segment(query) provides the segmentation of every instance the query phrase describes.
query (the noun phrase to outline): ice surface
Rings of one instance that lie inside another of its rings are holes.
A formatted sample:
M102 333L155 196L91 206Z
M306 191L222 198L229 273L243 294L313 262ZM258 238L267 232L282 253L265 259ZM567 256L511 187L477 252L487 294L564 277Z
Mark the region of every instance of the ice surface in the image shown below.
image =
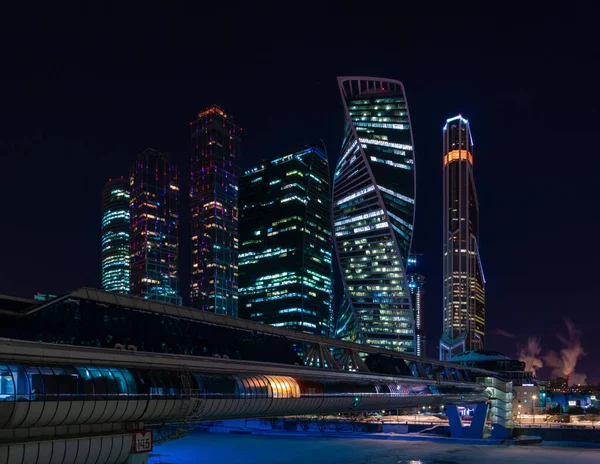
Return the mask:
M600 464L600 448L569 446L561 446L546 444L527 446L472 445L423 441L382 440L372 439L314 437L300 436L278 436L195 433L184 438L155 446L154 453L158 455L150 458L149 464L168 463L178 464L217 463L239 463L326 464L347 463L365 464L369 463L378 464L512 464Z

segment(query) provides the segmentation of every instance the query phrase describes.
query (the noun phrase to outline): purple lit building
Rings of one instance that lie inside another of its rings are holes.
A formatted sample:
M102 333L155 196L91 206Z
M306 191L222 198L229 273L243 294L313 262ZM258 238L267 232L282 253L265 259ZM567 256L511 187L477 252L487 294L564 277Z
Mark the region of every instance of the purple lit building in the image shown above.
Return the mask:
M193 307L225 315L238 317L238 181L239 172L240 134L241 128L233 123L231 115L226 114L221 108L214 105L198 114L198 119L190 124L191 132L191 169L190 196L191 218L191 265L190 302Z
M173 304L181 304L178 289L178 251L179 247L178 232L179 217L178 212L179 190L177 167L171 163L168 155L153 149L146 149L137 155L131 167L130 178L131 204L131 232L130 247L131 291L132 295Z

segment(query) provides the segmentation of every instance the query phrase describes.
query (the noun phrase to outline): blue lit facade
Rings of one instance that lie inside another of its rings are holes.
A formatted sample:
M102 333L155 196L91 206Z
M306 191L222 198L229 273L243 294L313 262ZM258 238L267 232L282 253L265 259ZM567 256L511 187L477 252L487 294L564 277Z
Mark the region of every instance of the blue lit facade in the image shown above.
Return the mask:
M459 115L448 119L443 129L443 305L443 330L440 342L440 360L447 360L465 351L474 350L481 350L485 348L485 280L479 252L479 208L473 172L473 140L468 120Z
M408 108L402 83L394 80L368 77L339 77L338 81L345 110L345 134L340 158L335 171L333 194L334 239L345 291L337 322L336 335L344 339L388 349L412 353L416 352L415 323L406 273L407 262L412 240L415 204L415 174L413 142Z
M172 164L168 155L152 149L147 149L138 154L131 168L130 184L131 238L130 244L131 256L131 295L178 305L180 301L178 290L178 255L179 251L178 234L179 217L178 212L179 190L177 167Z
M240 316L245 318L279 327L289 328L317 334L327 335L331 333L333 321L332 302L332 248L330 186L327 154L323 144L318 144L279 158L247 171L240 179L240 233L241 249L239 257L240 279Z
M232 116L215 105L198 114L198 119L190 124L191 134L190 196L191 218L191 267L190 302L193 307L219 314L238 317L238 186L241 128L232 122Z
M101 253L101 275L102 289L106 291L124 293L130 293L130 252L129 248L130 234L130 201L129 182L125 179L116 179L108 181L102 191Z
M422 255L418 254L411 254L408 259L407 276L408 285L410 293L415 323L416 341L416 356L426 356L426 347L425 324L423 309L424 309L425 277L422 272Z

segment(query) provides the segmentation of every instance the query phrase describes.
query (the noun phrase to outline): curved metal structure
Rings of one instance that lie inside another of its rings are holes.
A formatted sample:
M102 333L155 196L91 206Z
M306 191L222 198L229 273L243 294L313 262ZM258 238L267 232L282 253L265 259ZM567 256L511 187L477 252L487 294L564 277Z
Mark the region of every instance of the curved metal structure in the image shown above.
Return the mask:
M336 335L341 338L392 350L415 353L415 323L406 277L407 260L411 248L415 210L415 174L414 147L409 113L403 84L397 80L369 77L339 77L338 82L345 110L346 128L341 154L334 176L333 195L334 240L345 290L344 303L339 314Z
M0 430L97 424L182 421L192 414L198 420L341 412L413 407L419 404L428 405L487 401L486 389L474 380L477 375L486 376L487 372L455 367L444 380L415 375L406 367L397 375L339 371L247 361L124 351L109 349L70 346L0 339Z
M56 463L107 464L124 464L131 462L129 458L133 445L133 433L115 432L92 436L86 435L71 437L64 439L49 439L37 441L23 438L15 442L0 444L0 464L52 464Z

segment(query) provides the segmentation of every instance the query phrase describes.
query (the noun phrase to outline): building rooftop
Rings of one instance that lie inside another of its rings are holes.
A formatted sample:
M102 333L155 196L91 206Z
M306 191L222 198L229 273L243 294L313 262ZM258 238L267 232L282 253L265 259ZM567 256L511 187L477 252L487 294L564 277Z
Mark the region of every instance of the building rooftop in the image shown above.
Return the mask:
M36 305L40 304L40 302L33 299L28 299L4 295L0 295L0 311L15 312L19 312L24 311L29 308Z
M450 362L464 362L468 361L473 362L492 361L501 360L509 360L512 359L503 354L497 351L489 350L469 350L471 351L466 351L455 356L450 359Z

